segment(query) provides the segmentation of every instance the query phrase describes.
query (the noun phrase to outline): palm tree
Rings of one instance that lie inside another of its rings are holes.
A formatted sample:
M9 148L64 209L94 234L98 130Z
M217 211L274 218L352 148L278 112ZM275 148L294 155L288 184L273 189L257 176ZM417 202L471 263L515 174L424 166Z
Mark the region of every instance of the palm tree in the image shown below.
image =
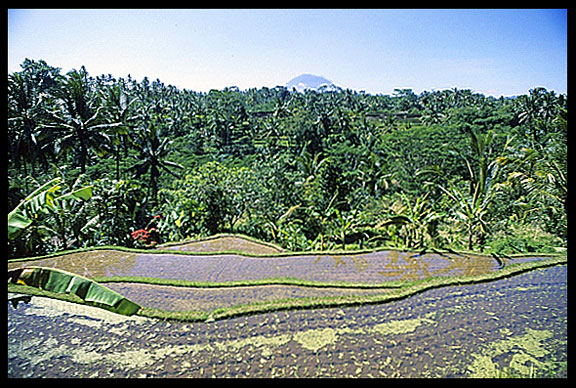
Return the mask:
M298 219L293 219L289 221L289 219L296 210L301 207L301 204L298 204L291 207L285 212L282 215L278 216L275 215L267 220L266 224L270 229L271 234L274 241L278 242L283 230L287 227L290 227L291 224L298 221Z
M340 211L338 208L334 207L329 212L330 216L334 215L336 216L332 218L331 227L332 225L333 235L340 240L342 250L346 250L346 244L347 236L361 224L357 218L359 210L355 209L350 212L345 213Z
M45 161L47 146L42 140L42 134L39 127L44 117L43 109L49 100L49 93L56 87L60 69L48 66L44 61L35 62L27 59L22 65L23 71L8 75L8 133L10 155L16 163L23 162L24 174L28 176L27 163L31 165L32 176L34 174L36 160Z
M334 195L333 195L328 204L325 208L321 209L317 209L313 206L309 206L308 209L311 213L311 216L318 220L320 223L320 230L316 239L320 238L320 250L323 251L325 246L324 239L327 227L331 217L335 214L335 210L334 205L336 200L338 196L338 191L337 189Z
M107 114L111 121L120 124L110 128L109 132L110 136L110 145L113 147L116 160L116 180L120 180L120 169L121 155L120 151L122 146L126 147L129 143L131 139L128 135L131 128L135 127L135 120L141 117L141 115L134 113L134 105L137 101L136 97L129 100L128 95L120 85L116 84L103 90L102 97L106 104Z
M516 154L503 159L509 170L508 183L519 185L525 193L526 199L536 206L533 210L537 208L545 209L550 213L560 213L559 219L565 221L567 214L567 109L560 108L557 116L548 127L548 134L544 140L545 146L539 146L538 149L522 147Z
M538 149L542 144L551 124L558 113L558 108L560 105L561 99L557 97L553 91L549 92L544 88L539 87L531 90L529 95L523 95L517 98L516 103L518 113L518 121L525 126L529 142L529 148Z
M26 166L27 162L31 162L32 174L34 171L34 163L38 156L39 146L37 136L37 108L39 104L39 100L35 94L30 85L22 74L15 73L8 76L8 94L9 98L8 111L8 129L11 134L8 138L14 142L11 145L11 153L17 164L21 159L23 162L24 174L28 176Z
M139 162L130 168L138 177L148 172L150 175L150 184L149 188L153 204L157 203L158 183L162 170L179 179L179 176L172 171L173 168L184 169L184 167L179 164L166 160L171 150L170 146L172 142L167 137L161 140L158 134L156 126L150 123L147 128L141 131L136 143L140 153Z
M383 191L387 190L389 185L388 180L394 174L386 173L386 165L379 156L375 152L364 150L365 156L360 160L357 171L359 179L362 183L362 189L367 190L367 194L371 197L374 196L378 197Z
M68 151L72 149L76 150L78 154L81 173L85 173L90 151L94 151L101 156L109 149L110 137L106 131L123 124L119 123L106 123L101 114L103 107L100 103L97 94L93 92L86 70L83 66L80 70L73 70L69 72L63 86L58 92L55 107L47 112L49 116L49 123L41 126L45 130L51 131L50 136L54 142L54 147L57 153Z

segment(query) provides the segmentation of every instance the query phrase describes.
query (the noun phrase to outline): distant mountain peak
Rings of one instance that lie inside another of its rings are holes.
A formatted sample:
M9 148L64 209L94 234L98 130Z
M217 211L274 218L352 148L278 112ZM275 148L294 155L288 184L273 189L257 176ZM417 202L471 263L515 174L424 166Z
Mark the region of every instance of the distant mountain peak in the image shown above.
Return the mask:
M298 91L303 91L307 89L317 90L324 86L325 86L327 90L333 90L336 86L329 80L322 76L304 73L292 79L285 84L290 89L294 88Z

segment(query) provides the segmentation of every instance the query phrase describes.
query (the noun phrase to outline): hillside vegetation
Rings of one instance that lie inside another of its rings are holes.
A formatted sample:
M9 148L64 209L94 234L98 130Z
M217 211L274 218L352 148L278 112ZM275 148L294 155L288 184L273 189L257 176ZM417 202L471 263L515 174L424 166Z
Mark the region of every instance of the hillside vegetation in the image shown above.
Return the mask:
M10 257L38 255L61 250L102 245L142 247L220 233L239 233L277 244L288 250L362 249L382 246L427 249L437 248L505 253L557 251L567 244L567 96L537 87L518 97L498 99L458 88L416 94L410 89L395 90L392 95L375 95L343 89L297 91L282 87L240 90L234 87L203 93L179 89L156 80L91 76L84 67L65 73L43 61L25 60L20 71L8 75L8 232Z

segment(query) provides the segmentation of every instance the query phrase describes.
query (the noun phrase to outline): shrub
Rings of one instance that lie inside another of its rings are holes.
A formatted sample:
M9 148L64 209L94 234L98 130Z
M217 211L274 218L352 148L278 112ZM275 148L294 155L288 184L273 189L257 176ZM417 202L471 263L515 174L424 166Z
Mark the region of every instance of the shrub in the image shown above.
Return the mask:
M562 239L550 233L544 231L538 226L527 224L521 224L517 225L511 225L506 233L495 235L493 239L487 243L491 251L502 253L530 253L534 252L543 253L551 253L556 252L555 247L563 246Z

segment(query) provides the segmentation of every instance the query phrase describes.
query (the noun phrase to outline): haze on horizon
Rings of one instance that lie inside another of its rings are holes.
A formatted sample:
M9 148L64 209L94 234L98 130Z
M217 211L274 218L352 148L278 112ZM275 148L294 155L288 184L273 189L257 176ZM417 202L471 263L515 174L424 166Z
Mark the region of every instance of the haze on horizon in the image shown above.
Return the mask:
M232 9L228 10L188 9L9 9L8 14L8 72L20 71L25 58L45 60L49 65L62 68L62 73L85 66L91 76L111 74L115 77L130 76L138 81L144 77L194 91L205 91L233 86L243 89L284 85L291 79L303 73L322 75L341 87L377 94L391 94L395 89L412 88L416 93L449 88L468 89L495 97L525 94L531 89L541 86L560 94L567 94L567 10L563 9L479 9L454 10L450 9L416 10L386 9Z

